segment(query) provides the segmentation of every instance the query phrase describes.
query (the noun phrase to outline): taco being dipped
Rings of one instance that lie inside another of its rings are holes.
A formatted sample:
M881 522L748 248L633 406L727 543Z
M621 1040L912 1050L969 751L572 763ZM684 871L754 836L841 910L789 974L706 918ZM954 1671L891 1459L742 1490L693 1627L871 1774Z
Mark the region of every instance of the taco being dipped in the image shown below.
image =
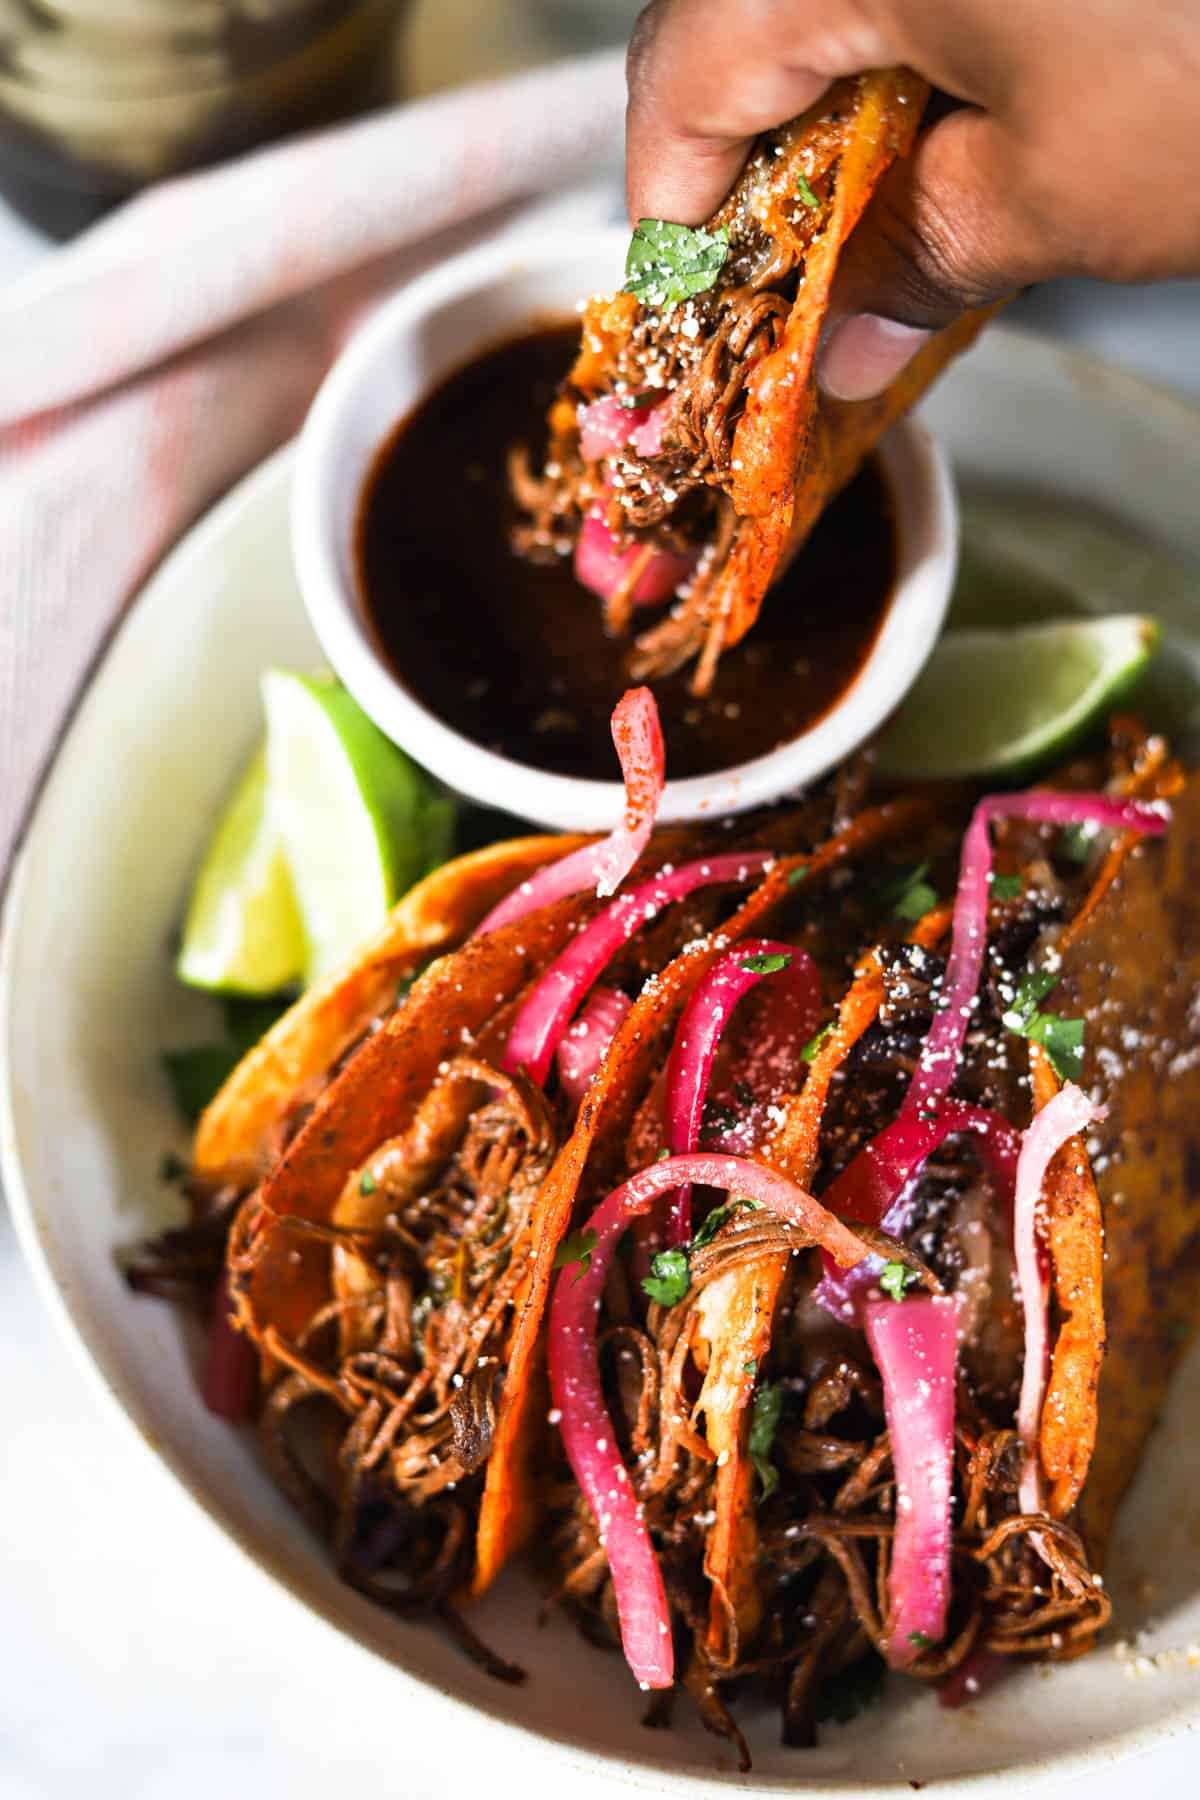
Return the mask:
M708 693L721 655L755 623L768 588L810 533L827 502L848 482L889 425L914 404L947 362L970 343L988 315L973 313L936 336L880 399L848 405L818 398L814 365L840 255L889 164L912 147L928 94L927 86L905 69L892 69L838 82L807 114L760 138L732 194L701 230L656 220L639 221L630 251L624 290L585 309L580 353L549 415L549 444L543 470L536 474L523 450L512 457L512 491L528 520L515 539L525 555L547 558L572 545L576 576L602 599L608 630L623 635L638 611L672 605L637 636L629 666L634 679L656 679L697 658L693 688Z
M1200 1223L1180 1172L1190 1139L1183 1076L1169 1146L1135 1136L1153 1067L1125 1049L1126 1099L1091 1092L1109 1035L1183 1054L1196 972L1177 900L1191 879L1184 833L1198 802L1159 741L1122 726L1106 753L1069 768L1054 786L992 797L934 788L877 800L856 763L792 808L712 829L650 834L663 763L648 693L623 700L616 726L630 799L625 827L554 861L546 840L514 848L513 878L450 908L454 927L400 1003L376 1008L368 1036L303 1076L264 1156L198 1167L197 1190L224 1195L228 1240L211 1269L232 1302L234 1337L258 1352L264 1451L281 1485L330 1542L344 1578L390 1607L442 1616L500 1677L520 1673L473 1642L457 1608L538 1528L543 1573L588 1633L618 1640L643 1687L685 1686L711 1726L737 1738L729 1701L755 1680L778 1696L790 1741L808 1742L839 1681L887 1666L928 1680L971 1679L1011 1656L1065 1657L1089 1648L1109 1614L1100 1572L1112 1509L1160 1400L1172 1357L1150 1306L1119 1296L1135 1254L1155 1279ZM1119 1122L1124 1204L1109 1226L1112 1347L1106 1371L1101 1212ZM235 1142L215 1127L256 1085L248 1063L214 1104L199 1143ZM1091 982L1095 945L1122 1000L1116 1024ZM1086 1485L1097 1440L1102 1481Z

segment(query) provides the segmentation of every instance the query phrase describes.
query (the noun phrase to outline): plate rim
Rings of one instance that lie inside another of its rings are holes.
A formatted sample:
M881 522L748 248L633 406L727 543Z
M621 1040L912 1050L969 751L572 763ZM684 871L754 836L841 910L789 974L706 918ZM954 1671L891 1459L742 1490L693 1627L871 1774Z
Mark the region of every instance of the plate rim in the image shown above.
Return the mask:
M103 1403L156 1468L239 1561L350 1651L382 1663L416 1695L435 1696L474 1724L491 1723L587 1773L657 1790L665 1777L674 1793L698 1800L716 1783L768 1794L803 1787L813 1800L891 1800L910 1783L901 1773L883 1783L838 1777L831 1769L807 1779L800 1764L794 1776L743 1777L720 1767L701 1775L673 1767L668 1756L649 1753L632 1761L616 1751L586 1747L557 1730L540 1728L506 1716L499 1688L495 1704L462 1697L430 1674L416 1672L389 1654L384 1644L338 1622L319 1598L307 1597L282 1564L263 1553L190 1476L166 1441L154 1441L123 1395L56 1272L54 1255L18 1153L14 1098L12 980L26 878L49 797L59 780L64 752L86 719L95 685L134 620L181 568L204 558L237 517L260 506L276 484L288 481L295 453L294 437L251 468L188 528L136 591L86 674L46 766L3 889L0 907L0 1181L21 1251L57 1331ZM1199 1695L1159 1719L1094 1738L1082 1749L1056 1752L1000 1768L932 1778L944 1793L979 1800L1007 1799L1017 1781L1029 1791L1083 1775L1099 1763L1129 1758L1194 1730L1200 1723ZM1095 382L1125 405L1151 406L1176 428L1200 439L1200 404L1088 350L1018 327L995 326L981 342L1033 369L1049 364L1070 378Z

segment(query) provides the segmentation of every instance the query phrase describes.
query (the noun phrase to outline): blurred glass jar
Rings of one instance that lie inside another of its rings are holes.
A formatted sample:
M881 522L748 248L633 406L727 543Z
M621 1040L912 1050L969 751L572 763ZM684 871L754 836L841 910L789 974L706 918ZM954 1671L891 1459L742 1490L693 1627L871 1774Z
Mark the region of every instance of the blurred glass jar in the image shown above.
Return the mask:
M387 100L392 90L394 37L404 0L0 0L0 190L19 211L55 236L67 236L151 180L231 155L271 138L331 122Z

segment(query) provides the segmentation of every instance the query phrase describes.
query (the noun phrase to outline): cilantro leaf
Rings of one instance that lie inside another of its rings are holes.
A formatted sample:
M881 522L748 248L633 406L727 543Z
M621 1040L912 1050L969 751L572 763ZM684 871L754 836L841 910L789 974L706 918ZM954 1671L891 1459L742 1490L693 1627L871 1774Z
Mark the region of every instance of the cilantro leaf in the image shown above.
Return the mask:
M919 1282L919 1275L906 1265L896 1261L888 1261L882 1270L879 1279L880 1288L894 1301L901 1301L907 1288Z
M803 171L799 171L796 180L797 190L799 198L806 207L813 209L819 208L822 203L811 187L806 176Z
M922 1631L916 1630L909 1632L908 1637L909 1643L919 1651L924 1651L931 1648L934 1640Z
M590 1266L592 1252L597 1245L597 1232L592 1228L583 1228L570 1233L558 1246L553 1261L553 1269L562 1269L574 1264L579 1265L575 1278L576 1282Z
M1020 1035L1027 1035L1028 1024L1038 1016L1040 1002L1047 996L1057 983L1058 975L1049 969L1031 969L1026 972L1019 981L1012 1000L1002 1016L1002 1021L1008 1029Z
M1001 901L1017 898L1022 892L1024 884L1020 875L1000 875L992 874L990 884L992 897Z
M790 870L786 879L786 884L789 890L796 887L807 878L809 871L808 864L801 864Z
M362 1173L359 1183L359 1193L364 1196L368 1196L375 1192L377 1187L377 1182L370 1170L366 1169Z
M1045 1051L1061 1080L1077 1082L1082 1078L1085 1022L1082 1018L1066 1018L1052 1014L1037 1014L1030 1022L1024 1035L1041 1046Z
M1089 860L1098 835L1098 826L1084 822L1078 822L1064 828L1059 837L1057 849L1065 859L1082 866Z
M226 1035L235 1048L244 1053L253 1048L292 1004L291 997L255 999L232 996L223 1000L223 1007Z
M662 220L640 219L635 227L626 261L626 291L634 294L641 303L653 306L678 303L712 288L729 255L729 236L725 226L713 233Z
M802 1060L811 1064L815 1059L820 1049L833 1030L833 1022L831 1021L815 1034L803 1047L800 1053Z
M1017 986L1012 1002L1002 1016L1002 1022L1011 1031L1039 1044L1045 1051L1061 1080L1077 1081L1081 1078L1085 1027L1085 1020L1065 1018L1040 1011L1040 1003L1057 983L1058 975L1050 969L1028 970Z
M761 1485L760 1498L767 1499L778 1485L779 1475L770 1458L773 1442L781 1414L783 1394L779 1384L768 1383L756 1389L753 1399L748 1444L749 1453Z
M752 954L742 959L739 966L747 972L763 975L778 972L792 964L793 956L788 952L763 952Z
M751 1357L743 1366L743 1371L753 1377L757 1374L758 1360L756 1357Z
M691 1248L699 1248L709 1243L721 1228L739 1209L754 1210L763 1210L761 1202L746 1196L740 1196L714 1209L710 1212L693 1238Z
M683 1248L671 1248L657 1253L652 1259L651 1274L642 1280L642 1288L649 1298L666 1307L672 1307L684 1299L690 1286L690 1271L687 1251Z
M227 1045L205 1045L161 1052L161 1063L177 1107L186 1120L194 1124L241 1060L241 1053L236 1047Z
M896 891L892 910L895 917L906 922L915 923L936 904L937 898L936 892L924 878L928 869L928 863L922 863L905 876Z

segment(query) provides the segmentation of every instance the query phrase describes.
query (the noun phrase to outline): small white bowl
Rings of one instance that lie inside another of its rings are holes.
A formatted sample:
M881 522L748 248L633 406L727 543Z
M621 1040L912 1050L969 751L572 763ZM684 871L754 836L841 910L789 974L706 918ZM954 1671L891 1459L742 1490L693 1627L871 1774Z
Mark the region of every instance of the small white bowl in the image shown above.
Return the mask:
M445 377L483 349L545 318L567 315L583 296L612 290L618 283L628 234L596 230L474 250L437 267L384 304L338 359L322 386L301 432L291 513L293 551L299 583L312 624L334 669L365 711L389 737L460 794L554 828L604 829L620 816L620 783L568 777L507 759L467 739L423 706L394 675L374 639L364 612L354 564L353 530L365 481L383 441ZM948 606L957 562L958 514L945 454L924 427L908 419L893 429L879 447L895 506L898 556L893 594L875 643L855 679L816 726L772 752L708 776L667 782L659 819L677 821L745 810L804 788L861 744L902 700L932 649ZM837 606L836 592L816 597L819 604Z

